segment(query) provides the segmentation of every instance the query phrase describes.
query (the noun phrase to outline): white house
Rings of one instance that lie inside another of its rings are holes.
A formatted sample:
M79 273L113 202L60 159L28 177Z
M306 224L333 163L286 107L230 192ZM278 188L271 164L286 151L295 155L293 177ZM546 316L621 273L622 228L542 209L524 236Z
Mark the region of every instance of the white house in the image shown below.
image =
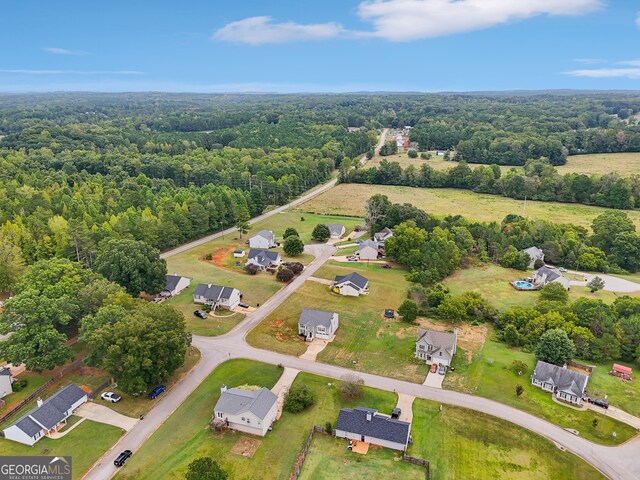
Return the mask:
M1 399L8 395L12 393L12 386L13 380L10 369L6 367L2 367L4 368L0 368L0 399Z
M356 296L365 295L369 293L368 287L369 283L368 279L355 272L343 276L339 275L336 276L331 290L341 295L348 296Z
M530 259L529 268L534 268L535 263L538 259L543 262L545 257L543 250L535 246L522 250L522 251L528 255Z
M572 370L554 365L543 361L538 361L531 378L532 384L548 392L555 393L558 398L577 405L581 405L583 396L585 395L588 381L588 376Z
M82 404L88 401L87 393L74 384L69 384L44 401L38 398L37 407L4 429L3 434L6 439L32 446L43 437L55 432L66 424L67 418Z
M457 337L458 329L455 327L453 333L447 332L442 332L425 329L419 329L417 337L415 355L418 359L423 360L428 364L434 363L449 366L456 351Z
M277 245L273 231L267 230L263 230L252 236L249 240L249 244L252 249L256 248L261 249L267 249L276 247Z
M212 309L221 308L232 310L240 303L242 296L241 292L234 288L208 284L199 284L196 288L193 295L194 303L210 305Z
M340 224L326 224L329 230L330 234L330 238L337 239L341 238L344 235L346 231L345 226Z
M338 313L313 309L303 309L298 322L298 334L304 336L306 341L310 341L316 338L326 339L329 340L333 336L339 325L339 317Z
M277 396L268 389L264 387L257 390L247 390L236 388L227 389L226 385L222 385L220 397L214 408L214 418L223 422L228 428L261 436L265 435L275 420L278 412L277 403Z
M402 421L380 413L372 409L359 407L352 409L344 408L340 411L335 429L335 437L344 438L365 442L376 445L401 451L406 451L410 435L411 423Z
M360 260L377 260L379 253L378 243L372 240L366 240L359 244L357 254Z
M570 290L570 280L562 275L560 271L554 268L545 265L534 272L534 276L533 279L535 284L540 286L544 286L549 283L558 283L562 285L566 290Z
M174 273L173 275L166 275L166 285L164 289L159 294L164 297L169 297L176 296L184 290L189 287L191 282L189 278L180 276Z
M278 252L252 248L249 252L245 266L251 264L258 266L261 270L265 270L268 268L274 268L280 265L281 261L281 256Z
M378 242L378 244L384 244L385 241L389 238L393 236L393 231L386 227L380 231L374 234L374 241Z

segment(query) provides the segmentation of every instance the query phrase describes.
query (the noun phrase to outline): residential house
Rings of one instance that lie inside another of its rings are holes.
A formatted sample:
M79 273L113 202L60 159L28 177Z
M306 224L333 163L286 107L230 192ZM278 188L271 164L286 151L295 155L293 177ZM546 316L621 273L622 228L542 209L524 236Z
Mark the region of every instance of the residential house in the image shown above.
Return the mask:
M36 407L3 430L3 435L6 439L32 446L44 436L52 434L65 425L68 417L82 404L88 401L87 393L74 384L69 384L44 401L38 398Z
M543 262L545 257L543 250L535 246L533 246L523 250L523 252L527 254L530 258L529 268L531 269L534 268L535 262L539 260Z
M193 295L194 303L209 305L214 310L220 308L232 310L240 303L242 296L240 291L231 287L226 287L210 284L199 284L196 288Z
M401 451L406 451L410 436L411 423L392 418L389 416L378 413L376 410L360 407L352 409L344 408L340 410L335 429L335 437L344 438L361 441Z
M0 368L0 400L13 392L12 388L13 378L10 370L8 367Z
M456 351L458 329L455 327L453 332L442 332L425 329L419 329L417 335L415 356L429 365L434 363L449 366Z
M570 280L562 275L562 274L558 269L550 267L545 265L534 272L534 276L533 279L535 284L542 287L549 283L558 283L562 285L566 290L570 290Z
M265 387L255 390L248 390L237 388L227 389L226 385L222 385L220 397L214 408L214 416L216 420L223 421L226 426L231 429L261 436L265 435L275 420L278 412L277 401L277 396Z
M586 389L589 377L581 373L561 367L542 361L538 361L531 377L532 385L537 386L548 392L555 393L558 398L577 405L581 405L582 401L582 397L586 394Z
M338 313L314 309L308 309L304 308L300 316L298 323L298 334L304 336L306 341L310 341L316 338L330 340L339 326L339 317Z
M379 244L384 244L385 241L389 238L393 236L393 231L386 227L380 231L374 234L374 241L375 241Z
M368 291L369 281L365 277L355 272L345 275L336 275L332 289L336 293L346 296L354 296L365 295L369 293Z
M252 249L256 248L259 249L267 249L277 247L277 245L273 231L267 230L263 230L252 236L249 240L249 244Z
M261 270L265 270L269 268L274 268L280 265L281 261L281 257L280 253L266 250L252 248L249 252L245 266L251 264L258 266Z
M340 224L326 224L329 230L330 234L330 238L337 239L341 238L344 235L346 231L345 226Z
M360 260L377 260L379 255L379 250L378 243L372 240L366 240L359 244L357 254Z
M166 275L166 285L164 289L159 294L164 297L169 297L176 296L184 290L189 287L191 282L189 278L180 276L174 273L173 275Z

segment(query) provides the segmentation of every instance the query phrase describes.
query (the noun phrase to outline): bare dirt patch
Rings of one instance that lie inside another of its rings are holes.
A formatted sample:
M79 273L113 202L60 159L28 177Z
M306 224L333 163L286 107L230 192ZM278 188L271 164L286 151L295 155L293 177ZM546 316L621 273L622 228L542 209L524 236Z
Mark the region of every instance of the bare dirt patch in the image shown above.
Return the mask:
M229 257L231 253L236 248L233 246L220 246L222 247L217 247L211 252L212 258L210 261L212 263L216 266L220 268L228 268L228 266L225 262Z
M235 454L250 458L254 455L257 449L261 444L262 442L259 440L247 437L241 437L232 448L231 452Z
M464 323L454 325L429 319L422 318L417 320L420 327L438 331L451 331L454 327L458 327L458 338L457 345L461 348L466 351L467 361L471 363L474 353L481 351L487 337L489 328L486 325L474 326Z
M285 320L278 320L276 321L271 323L270 326L270 327L275 328L280 328L285 325Z

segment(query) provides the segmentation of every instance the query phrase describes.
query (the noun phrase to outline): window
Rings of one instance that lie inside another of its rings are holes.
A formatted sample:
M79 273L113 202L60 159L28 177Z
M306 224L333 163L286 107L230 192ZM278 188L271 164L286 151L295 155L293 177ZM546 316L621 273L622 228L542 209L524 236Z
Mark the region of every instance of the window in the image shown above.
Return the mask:
M219 418L223 418L223 416L222 412L217 412L218 419Z
M250 418L247 418L246 420L247 424L248 424L252 423L250 422Z
M241 419L244 423L245 420L245 417L241 417Z
M425 349L425 345L424 344L420 344L419 347L419 349L423 350Z

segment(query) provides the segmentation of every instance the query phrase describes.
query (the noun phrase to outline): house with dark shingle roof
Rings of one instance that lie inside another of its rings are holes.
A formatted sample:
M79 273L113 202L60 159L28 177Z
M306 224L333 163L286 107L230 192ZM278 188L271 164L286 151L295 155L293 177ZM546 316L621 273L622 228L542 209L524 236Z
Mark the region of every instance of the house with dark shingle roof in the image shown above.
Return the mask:
M174 273L173 275L166 275L166 285L164 289L159 294L164 297L171 297L177 295L190 286L191 282L189 278L180 276Z
M258 266L261 270L265 270L269 268L274 268L281 264L281 255L277 252L260 249L255 249L251 248L248 255L247 261L244 265L254 265Z
M378 242L380 244L384 244L385 241L389 238L393 236L393 231L386 227L380 231L374 234L374 241Z
M545 255L542 249L535 246L532 246L521 251L528 255L530 259L529 268L534 268L535 262L538 260L544 262Z
M214 408L214 421L222 421L228 428L256 435L264 436L275 420L278 412L277 401L277 396L268 389L264 387L254 390L248 390L237 388L227 389L226 385L222 385L221 394Z
M339 317L338 313L314 309L303 309L298 322L298 334L305 337L305 340L310 341L315 338L319 338L329 340L333 336L339 325Z
M532 385L539 387L548 392L555 393L558 398L577 405L581 405L583 396L586 394L586 389L589 377L581 373L561 367L542 361L538 361L531 377Z
M250 248L268 249L276 247L277 245L273 231L269 230L263 230L252 236L249 240L249 244Z
M415 355L418 359L423 360L428 364L434 363L449 366L456 351L457 337L458 330L456 327L453 332L442 332L420 328L417 335Z
M570 290L570 280L562 275L562 274L558 269L551 267L545 265L534 272L534 276L533 279L535 284L542 287L549 283L558 283L562 285L566 290Z
M196 288L193 295L194 303L209 305L214 309L221 308L232 310L240 303L242 296L239 290L231 287L226 287L210 284L199 284Z
M332 288L335 293L346 296L354 296L365 295L369 293L368 289L369 281L364 277L356 272L353 272L346 275L336 275Z
M10 425L3 430L3 436L7 439L32 446L43 437L55 432L66 424L67 418L82 404L88 401L87 393L74 384L69 384L44 401L38 399L38 406Z
M406 451L410 436L411 423L392 418L389 416L378 413L376 410L360 407L352 409L346 408L341 409L338 418L335 429L335 437L351 439L402 451Z
M1 399L8 395L12 393L12 386L13 380L10 369L7 367L0 367L0 399Z

